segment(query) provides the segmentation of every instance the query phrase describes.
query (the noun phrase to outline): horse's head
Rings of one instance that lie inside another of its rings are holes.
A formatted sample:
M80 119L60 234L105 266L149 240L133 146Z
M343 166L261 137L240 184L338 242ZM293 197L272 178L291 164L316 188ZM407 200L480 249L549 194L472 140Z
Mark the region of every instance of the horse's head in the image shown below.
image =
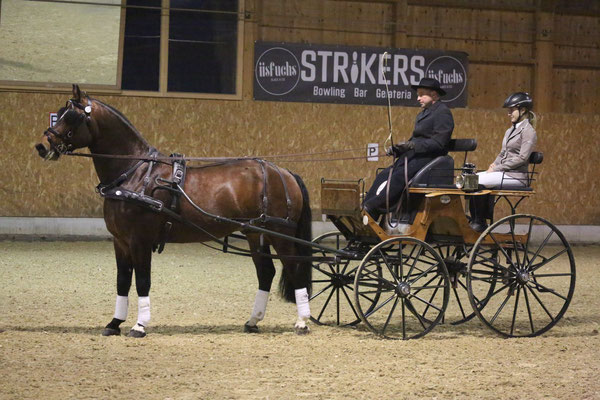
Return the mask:
M49 127L44 133L40 143L36 144L35 147L41 157L47 160L57 160L61 154L72 150L89 146L92 141L92 135L90 131L92 108L92 103L87 95L82 95L78 85L73 84L73 97L57 113L58 119L56 123L53 127ZM87 100L84 105L82 100Z

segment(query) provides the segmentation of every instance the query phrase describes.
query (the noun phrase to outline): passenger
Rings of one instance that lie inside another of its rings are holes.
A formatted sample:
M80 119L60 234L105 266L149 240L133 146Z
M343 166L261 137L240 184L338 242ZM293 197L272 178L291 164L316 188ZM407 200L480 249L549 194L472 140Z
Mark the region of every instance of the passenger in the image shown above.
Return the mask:
M416 117L415 127L411 137L408 141L397 144L387 150L387 155L393 155L398 158L393 165L380 172L376 177L373 184L366 195L363 204L365 211L377 220L386 207L386 188L390 171L392 169L389 192L389 202L390 206L399 201L400 197L405 186L405 157L407 161L407 176L409 180L422 168L436 157L446 155L454 126L453 116L448 107L439 100L446 94L437 80L430 78L423 78L418 85L411 85L412 89L417 90L417 98L422 110Z
M487 188L504 189L516 189L527 187L529 182L528 171L529 158L537 142L537 137L535 129L535 115L532 111L533 101L529 94L524 92L517 92L509 96L503 104L503 108L508 108L508 113L512 126L505 133L501 150L494 162L490 165L487 171L479 173L479 184ZM472 196L470 201L471 219L470 224L475 231L482 232L487 227L485 218L489 218L490 202L489 196Z

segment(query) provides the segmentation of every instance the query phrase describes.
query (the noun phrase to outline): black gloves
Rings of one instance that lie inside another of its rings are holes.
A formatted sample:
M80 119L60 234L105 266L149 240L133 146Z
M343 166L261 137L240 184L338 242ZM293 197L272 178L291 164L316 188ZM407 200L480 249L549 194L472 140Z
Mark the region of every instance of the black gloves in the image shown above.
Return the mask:
M410 141L406 141L408 142L402 142L391 147L387 149L386 154L389 155L393 155L397 157L399 157L405 153L415 148L415 144Z

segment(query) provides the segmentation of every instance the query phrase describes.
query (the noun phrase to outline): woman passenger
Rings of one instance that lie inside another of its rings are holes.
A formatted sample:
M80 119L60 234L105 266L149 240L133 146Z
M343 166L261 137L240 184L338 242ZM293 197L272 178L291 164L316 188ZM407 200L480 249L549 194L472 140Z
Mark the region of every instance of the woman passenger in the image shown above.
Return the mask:
M533 101L529 94L524 92L516 92L508 97L503 104L503 108L508 108L508 113L512 126L506 131L502 144L502 148L495 160L486 171L479 173L479 184L486 188L503 189L516 189L527 187L529 183L528 170L529 159L537 141L537 137L535 129L535 115L532 111ZM489 217L489 196L472 196L470 201L471 217L470 225L475 231L482 232L486 227L486 217Z

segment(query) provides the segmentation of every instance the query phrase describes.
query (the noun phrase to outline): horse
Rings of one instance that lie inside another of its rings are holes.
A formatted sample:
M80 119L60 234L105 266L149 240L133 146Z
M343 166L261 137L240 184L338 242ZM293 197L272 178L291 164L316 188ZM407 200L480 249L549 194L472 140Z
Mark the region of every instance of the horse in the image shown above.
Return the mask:
M112 234L117 268L117 292L114 315L101 334L105 336L121 335L120 325L127 319L129 301L128 297L134 271L138 300L137 321L127 335L131 337L145 337L150 318L151 263L153 250L165 242L180 243L204 242L225 237L239 230L245 234L258 279L258 286L252 311L243 328L245 332L259 332L257 324L264 318L275 271L273 259L279 258L283 266L279 284L280 293L284 299L297 305L296 333L305 334L311 332L307 322L310 317L309 299L312 268L309 257L313 252L303 241L311 241L311 213L307 188L299 176L264 160L247 158L227 159L184 169L185 176L180 185L181 191L165 188L164 182L173 182L176 169L184 159L164 155L150 145L128 119L116 109L89 96L74 83L73 96L59 112L56 124L46 130L35 148L44 160L55 160L77 149L88 148L99 180L98 190L104 197L103 214L107 229ZM161 212L161 205L178 204L176 212ZM257 229L242 229L237 221L243 221L246 226L256 224ZM123 193L130 194L127 199L116 196ZM177 199L178 192L184 198Z

